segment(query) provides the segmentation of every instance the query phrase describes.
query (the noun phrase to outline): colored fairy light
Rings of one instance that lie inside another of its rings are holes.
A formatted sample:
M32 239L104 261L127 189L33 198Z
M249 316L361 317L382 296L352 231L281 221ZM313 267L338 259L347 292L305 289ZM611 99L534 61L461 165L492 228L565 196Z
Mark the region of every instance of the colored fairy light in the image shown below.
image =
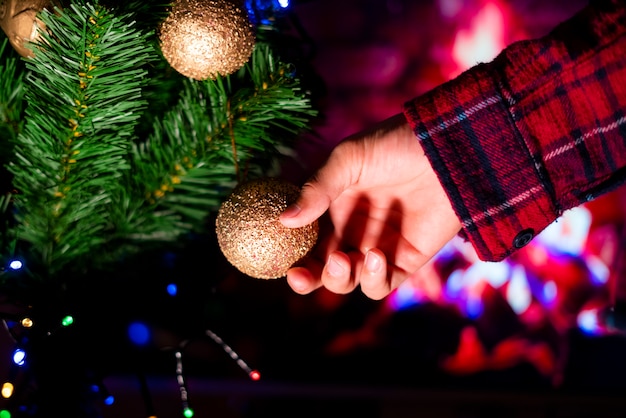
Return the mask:
M193 411L189 406L188 397L188 393L185 381L183 371L182 354L179 350L175 353L176 365L176 370L177 384L178 382L180 396L183 407L183 413L185 417L191 417L194 415Z
M20 323L25 328L30 328L33 326L33 322L31 318L26 317L22 319Z
M111 395L107 396L103 401L105 405L109 406L113 404L115 400L115 398Z
M253 24L272 25L275 21L277 17L283 15L290 5L290 0L245 0L245 6L248 11L249 16Z
M128 335L130 339L134 344L139 345L144 345L148 343L150 339L150 332L147 326L140 322L134 322L129 325L128 330Z
M19 349L19 348L14 351L13 356L13 361L16 365L21 366L25 364L26 354L26 353L23 349Z
M11 418L11 413L7 410L0 410L0 418Z
M62 326L66 327L72 325L74 321L74 318L70 315L66 315L61 321Z
M14 270L18 270L22 268L23 267L23 263L19 260L13 260L9 263L9 267Z
M261 376L259 371L255 370L253 370L249 373L249 378L250 376L251 380L256 381L260 380Z
M176 284L172 283L173 284L168 284L166 288L167 293L171 296L176 296L178 291L178 288Z
M10 382L5 382L2 387L0 391L0 395L1 394L3 398L7 399L11 397L13 393L14 389L14 385Z
M253 376L255 371L253 371L243 359L228 345L216 334L210 330L206 330L205 333L225 351L236 363L239 367L243 370L254 380ZM257 371L258 376L260 377L260 375Z

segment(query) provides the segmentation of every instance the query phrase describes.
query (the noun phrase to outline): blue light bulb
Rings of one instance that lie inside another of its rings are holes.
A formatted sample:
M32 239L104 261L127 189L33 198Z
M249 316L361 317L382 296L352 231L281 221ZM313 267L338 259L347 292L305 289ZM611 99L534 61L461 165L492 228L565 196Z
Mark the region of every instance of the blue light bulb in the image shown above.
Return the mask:
M143 345L147 344L150 339L150 333L148 327L144 324L140 322L134 322L129 325L128 330L128 335L130 339L134 344L139 345Z
M22 268L23 267L23 263L19 260L13 260L9 263L9 267L14 270L18 270Z
M178 289L176 284L172 283L173 284L168 284L166 288L167 292L170 296L176 296L177 294Z
M13 362L17 365L22 367L25 363L26 356L26 352L22 349L19 349L19 348L14 351L13 356Z

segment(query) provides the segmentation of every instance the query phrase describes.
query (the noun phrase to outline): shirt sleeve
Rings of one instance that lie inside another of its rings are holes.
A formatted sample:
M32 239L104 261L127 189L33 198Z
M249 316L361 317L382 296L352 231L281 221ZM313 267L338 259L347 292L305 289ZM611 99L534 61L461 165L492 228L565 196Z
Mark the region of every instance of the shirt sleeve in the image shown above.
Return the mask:
M405 104L404 113L445 189L462 224L463 234L472 244L482 260L499 261L523 246L567 210L609 191L621 184L626 178L626 8L623 1L596 1L542 38L514 43L502 51L494 61L473 67L456 78Z

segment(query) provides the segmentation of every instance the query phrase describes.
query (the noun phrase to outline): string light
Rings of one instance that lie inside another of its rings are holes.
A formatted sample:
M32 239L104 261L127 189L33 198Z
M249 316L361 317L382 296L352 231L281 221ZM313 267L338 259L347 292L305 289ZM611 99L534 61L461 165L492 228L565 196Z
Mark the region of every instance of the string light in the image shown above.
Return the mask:
M7 399L11 397L13 393L14 389L14 385L10 382L5 382L2 387L0 391L1 394L3 398Z
M216 334L210 330L206 330L205 333L215 342L222 347L222 348L236 363L241 369L245 371L252 380L256 381L260 380L260 372L256 370L251 369L246 363L232 348L228 345Z
M23 263L19 260L12 260L9 264L9 268L10 268L13 270L18 270L22 268L23 267Z
M11 413L7 410L0 410L0 418L11 418Z
M25 328L30 328L33 326L33 322L31 318L26 317L21 320L21 325Z
M143 371L140 366L140 370L138 370L137 376L139 380L140 391L142 399L143 399L146 410L146 416L149 418L156 418L156 413L154 412L154 408L151 396L146 377Z
M177 285L173 283L167 285L166 290L169 295L173 297L177 295L178 289Z
M70 315L68 315L64 317L61 322L62 326L66 327L72 325L74 321L74 318Z
M183 373L182 354L181 350L189 341L183 341L180 345L180 349L175 352L176 366L176 376L183 408L183 414L185 418L189 418L193 417L195 413L189 406L188 397L188 393ZM236 363L239 367L247 373L251 380L256 381L260 380L261 375L259 371L251 369L239 355L216 334L210 330L205 330L206 335L208 336L224 350Z
M17 365L22 367L25 363L26 356L26 352L22 349L19 348L14 351L13 356L13 362Z
M61 328L66 328L72 325L73 325L75 320L73 316L69 315L67 315L61 319L58 326L57 326L52 330L47 331L47 335L49 336L56 332Z
M245 0L245 5L251 20L254 24L271 25L274 23L277 17L285 14L291 3L289 0Z
M115 396L111 395L103 383L99 382L100 383L93 383L91 386L91 391L95 394L99 394L101 399L102 399L105 406L111 406L115 401Z
M147 344L150 339L150 332L147 326L140 322L134 322L129 325L128 330L128 335L131 341L136 345L142 346Z
M183 374L182 358L182 354L179 350L175 352L176 364L176 375L180 393L181 399L183 406L183 415L187 418L191 418L194 414L193 410L189 407L188 400L188 394Z

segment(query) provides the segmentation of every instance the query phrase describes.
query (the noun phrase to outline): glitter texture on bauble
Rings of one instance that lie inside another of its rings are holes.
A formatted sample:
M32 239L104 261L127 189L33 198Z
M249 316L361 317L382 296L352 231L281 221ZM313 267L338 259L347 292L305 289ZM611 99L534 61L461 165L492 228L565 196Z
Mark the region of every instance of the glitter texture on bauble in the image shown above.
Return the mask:
M319 229L317 221L301 228L288 228L282 225L279 219L280 214L299 197L300 190L297 186L278 178L266 178L248 181L236 187L231 194L222 204L217 214L216 229L219 246L226 259L241 272L252 277L262 279L274 279L286 276L288 269L307 255L316 243Z
M255 38L252 25L247 13L236 0L201 1L197 0L177 0L172 5L170 14L161 24L159 30L160 45L164 57L173 68L183 75L197 80L216 79L218 75L225 76L237 71L249 60L255 45Z

